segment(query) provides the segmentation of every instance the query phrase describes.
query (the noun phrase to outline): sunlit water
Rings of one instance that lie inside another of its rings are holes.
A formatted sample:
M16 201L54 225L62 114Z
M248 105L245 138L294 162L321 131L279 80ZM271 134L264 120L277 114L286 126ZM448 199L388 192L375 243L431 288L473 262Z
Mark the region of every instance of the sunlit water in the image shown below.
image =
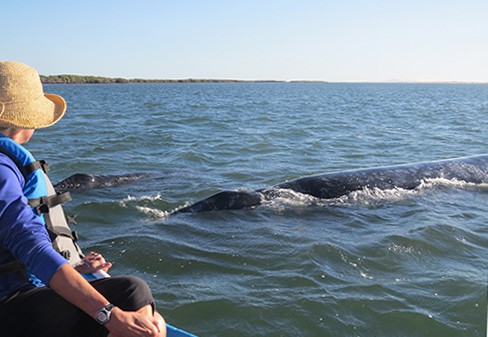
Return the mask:
M112 275L129 273L143 277L153 289L159 309L169 322L202 336L440 336L486 336L488 229L488 186L451 181L431 181L414 190L365 190L333 200L319 200L292 192L254 209L191 214L168 215L171 211L222 190L256 189L308 175L368 167L435 160L488 153L488 85L273 83L183 84L83 85L47 85L45 91L64 95L69 107L66 117L54 127L38 131L27 147L52 165L50 175L55 182L77 172L100 174L151 173L151 177L130 184L72 193L74 200L66 206L68 214L76 214L83 248L101 252L114 263Z

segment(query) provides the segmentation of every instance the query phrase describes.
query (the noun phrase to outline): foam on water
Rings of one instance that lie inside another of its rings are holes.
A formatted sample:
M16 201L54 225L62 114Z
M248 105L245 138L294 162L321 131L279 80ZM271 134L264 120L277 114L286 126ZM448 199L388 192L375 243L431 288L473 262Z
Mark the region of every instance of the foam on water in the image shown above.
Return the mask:
M335 199L323 199L291 190L292 189L273 189L273 198L263 199L262 206L277 210L285 208L323 207L334 206L362 206L369 207L386 202L393 202L408 198L412 198L420 195L431 189L441 187L449 187L465 189L486 188L486 184L480 184L470 183L455 179L436 178L422 180L419 186L413 189L398 188L388 189L372 188L366 187L360 190L351 192Z

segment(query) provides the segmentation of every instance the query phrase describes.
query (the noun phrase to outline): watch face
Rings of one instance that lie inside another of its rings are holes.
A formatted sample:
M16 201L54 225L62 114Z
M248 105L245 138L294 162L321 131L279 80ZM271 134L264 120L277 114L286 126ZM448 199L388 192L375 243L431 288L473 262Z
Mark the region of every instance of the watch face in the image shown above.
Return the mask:
M103 325L104 324L108 322L110 318L111 311L114 307L114 305L113 304L109 304L98 311L95 317L97 322Z
M108 316L106 312L105 311L101 311L97 313L97 319L100 323L104 323L108 320Z

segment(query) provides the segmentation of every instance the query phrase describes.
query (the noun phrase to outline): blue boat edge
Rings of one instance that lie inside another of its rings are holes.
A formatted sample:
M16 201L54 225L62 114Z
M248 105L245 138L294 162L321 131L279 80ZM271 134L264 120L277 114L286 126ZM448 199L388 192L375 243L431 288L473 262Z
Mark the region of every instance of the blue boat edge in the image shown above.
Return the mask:
M193 334L176 327L169 324L166 324L167 332L167 337L197 337L197 336Z

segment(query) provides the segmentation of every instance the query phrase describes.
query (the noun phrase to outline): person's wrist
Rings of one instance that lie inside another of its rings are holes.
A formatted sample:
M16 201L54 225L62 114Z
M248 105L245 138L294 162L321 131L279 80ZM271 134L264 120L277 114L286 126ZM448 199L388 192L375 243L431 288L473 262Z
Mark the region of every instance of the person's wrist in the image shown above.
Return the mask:
M123 310L115 306L112 310L111 313L110 319L104 326L109 330L115 326L116 326L125 320L123 318L124 313Z
M112 311L115 307L113 304L109 303L103 307L98 310L95 315L95 319L99 324L103 325L107 324L110 320L111 319Z

